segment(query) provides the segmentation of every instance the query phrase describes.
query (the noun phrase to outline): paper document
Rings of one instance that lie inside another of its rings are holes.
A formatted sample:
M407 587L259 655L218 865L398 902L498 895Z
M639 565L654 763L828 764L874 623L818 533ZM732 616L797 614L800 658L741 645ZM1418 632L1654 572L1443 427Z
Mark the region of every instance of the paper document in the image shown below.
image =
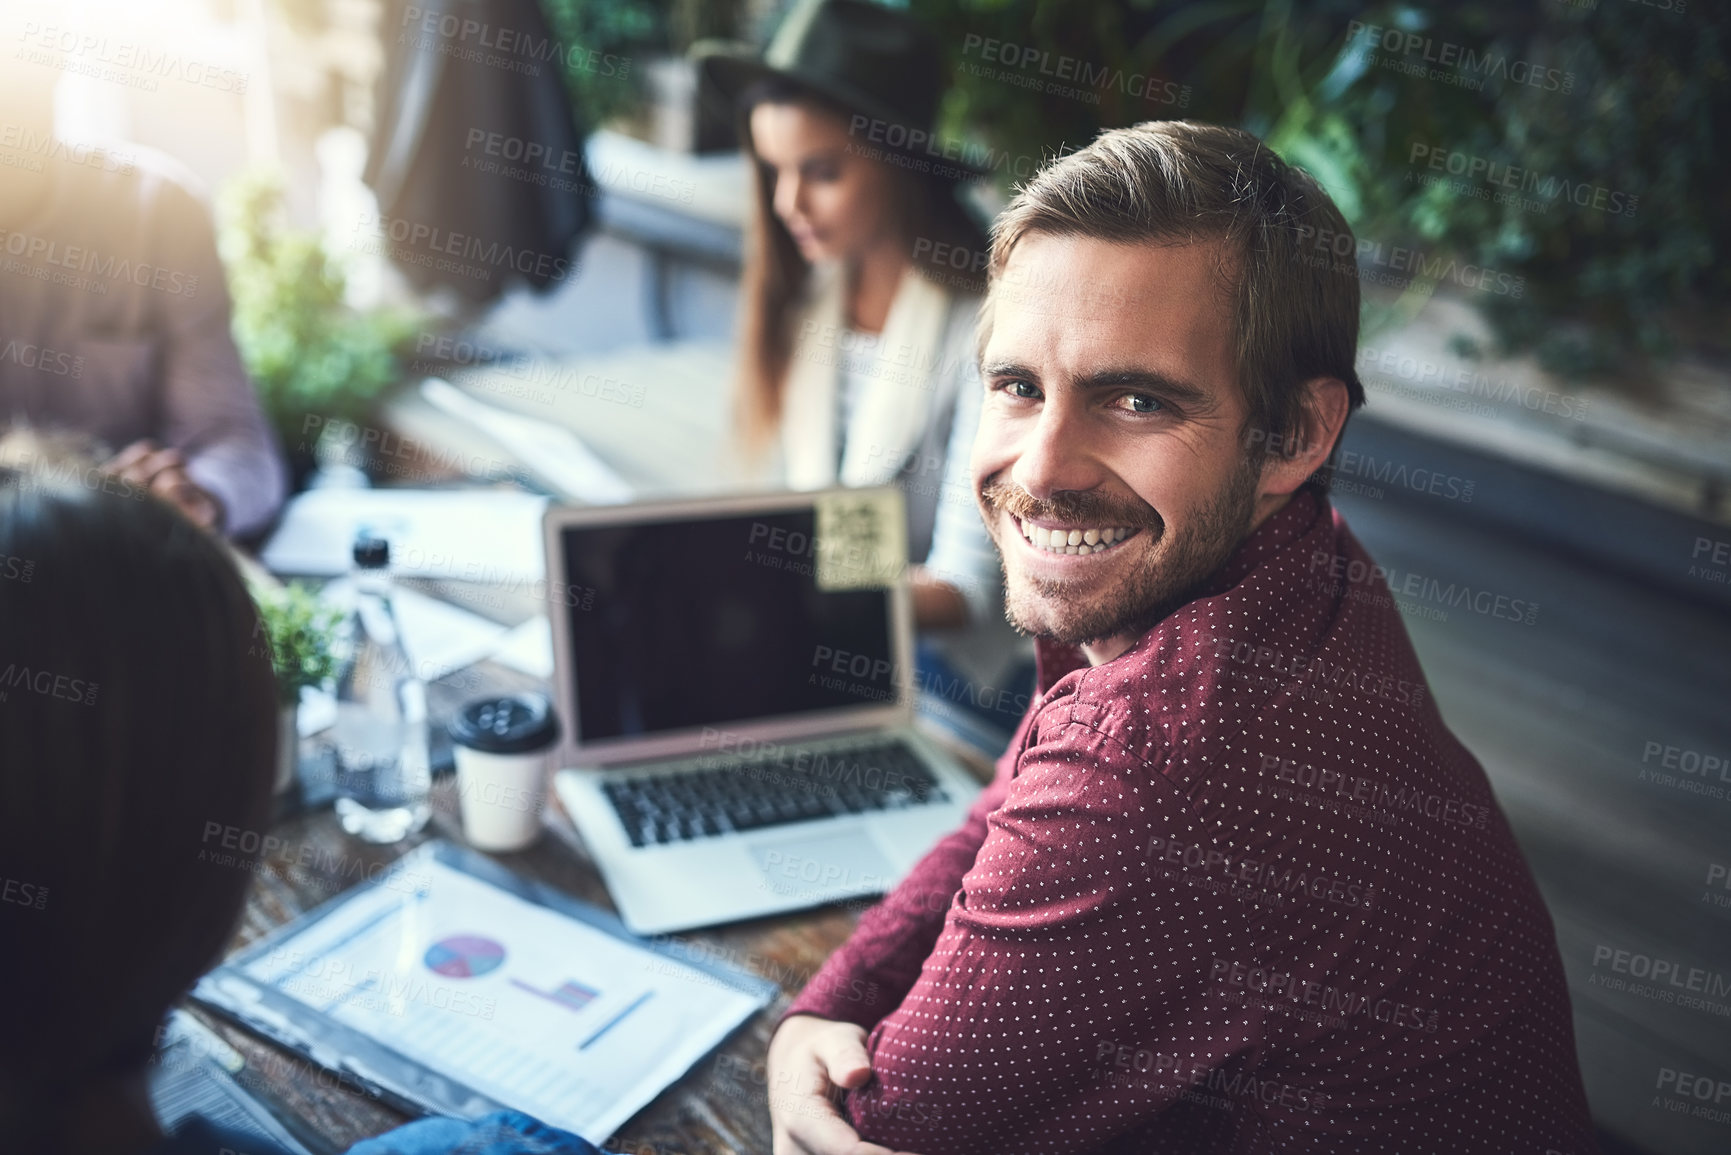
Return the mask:
M174 1009L159 1036L161 1043L146 1067L152 1105L158 1124L167 1133L193 1117L245 1136L249 1140L297 1155L312 1155L242 1083L256 1081L260 1072L247 1069L243 1056L188 1013Z
M264 945L204 980L201 991L229 970L379 1044L468 1092L517 1109L600 1143L768 1001L773 989L746 975L744 988L719 974L511 892L424 853L289 937Z
M498 648L492 655L493 660L535 677L550 679L555 671L551 628L547 616L543 614L530 619L514 629L501 641Z
M560 491L565 498L586 504L619 504L633 500L633 488L573 433L560 425L487 405L440 378L426 378L420 388L425 399L446 412L476 426L500 442L521 463Z
M408 575L491 583L535 582L546 575L540 523L548 501L541 495L505 490L315 489L294 497L286 506L280 525L261 552L261 560L275 574L332 576L350 571L355 534L363 526L389 539L393 571Z

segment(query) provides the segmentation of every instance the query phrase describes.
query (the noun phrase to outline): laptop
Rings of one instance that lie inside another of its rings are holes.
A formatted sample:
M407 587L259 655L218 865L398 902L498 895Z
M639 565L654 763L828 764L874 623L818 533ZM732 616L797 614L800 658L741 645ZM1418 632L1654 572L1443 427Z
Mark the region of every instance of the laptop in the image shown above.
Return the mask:
M981 787L961 766L914 728L912 619L905 564L905 511L899 489L886 487L707 498L623 506L553 507L544 522L562 739L554 786L605 880L624 922L638 934L661 934L763 916L886 891L895 885L938 839L958 826Z

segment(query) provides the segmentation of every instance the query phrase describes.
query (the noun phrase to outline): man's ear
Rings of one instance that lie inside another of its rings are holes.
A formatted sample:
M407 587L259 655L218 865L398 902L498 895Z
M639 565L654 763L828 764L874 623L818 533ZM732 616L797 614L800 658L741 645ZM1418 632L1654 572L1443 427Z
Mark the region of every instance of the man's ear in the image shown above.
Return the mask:
M1345 383L1333 377L1316 377L1301 384L1302 397L1299 409L1299 424L1285 444L1271 446L1262 463L1259 499L1287 497L1327 463L1350 411L1350 399Z

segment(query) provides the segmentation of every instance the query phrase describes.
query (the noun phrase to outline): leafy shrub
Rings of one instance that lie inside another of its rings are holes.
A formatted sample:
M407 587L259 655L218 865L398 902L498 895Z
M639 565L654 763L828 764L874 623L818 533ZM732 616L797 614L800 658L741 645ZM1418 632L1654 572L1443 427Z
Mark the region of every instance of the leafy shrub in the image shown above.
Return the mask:
M283 212L281 181L272 176L251 172L226 184L219 202L219 240L233 302L232 330L246 368L256 385L263 408L287 444L294 444L307 414L352 421L362 419L382 393L401 378L401 366L395 351L417 328L414 315L394 310L360 312L345 304L346 276L339 261L327 252L317 234L289 228Z
M1731 248L1731 215L1722 211L1731 164L1721 143L1731 137L1731 6L1670 0L1671 8L1615 0L1453 4L1359 3L1354 0L1067 0L914 0L912 7L939 29L951 57L953 90L944 110L950 132L980 135L995 150L1038 157L1087 144L1100 127L1181 117L1241 124L1311 171L1329 188L1360 235L1390 244L1421 245L1526 280L1521 297L1484 295L1484 310L1504 349L1534 349L1549 368L1576 373L1615 370L1638 377L1686 343L1724 343L1726 336L1694 320L1720 315L1731 300L1731 271L1720 258ZM1028 77L1059 70L1062 56L1089 66L1099 103L1027 86ZM1019 46L1021 67L983 66L983 39ZM1118 75L1161 79L1156 99L1134 99ZM1447 168L1454 154L1484 163L1477 176L1451 185ZM1385 59L1368 27L1393 30L1402 37ZM1521 196L1498 202L1499 191L1512 168ZM1442 173L1430 169L1420 145L1445 157Z

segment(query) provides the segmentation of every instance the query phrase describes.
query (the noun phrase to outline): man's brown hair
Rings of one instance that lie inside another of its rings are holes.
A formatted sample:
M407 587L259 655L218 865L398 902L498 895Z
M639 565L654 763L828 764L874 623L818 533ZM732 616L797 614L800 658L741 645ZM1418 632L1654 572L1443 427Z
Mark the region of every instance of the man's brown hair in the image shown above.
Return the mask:
M1005 265L1018 242L1033 232L1126 244L1220 242L1226 255L1221 270L1223 292L1232 305L1238 380L1248 407L1244 441L1248 450L1291 453L1304 426L1302 382L1327 376L1344 382L1353 409L1364 403L1364 392L1355 370L1361 290L1353 260L1334 256L1342 237L1352 240L1351 229L1329 196L1311 176L1281 159L1254 135L1238 129L1183 121L1153 121L1103 132L1090 146L1050 163L1025 184L994 224L988 269L991 289L979 323L978 348L983 352L992 326L992 302L1001 292Z

